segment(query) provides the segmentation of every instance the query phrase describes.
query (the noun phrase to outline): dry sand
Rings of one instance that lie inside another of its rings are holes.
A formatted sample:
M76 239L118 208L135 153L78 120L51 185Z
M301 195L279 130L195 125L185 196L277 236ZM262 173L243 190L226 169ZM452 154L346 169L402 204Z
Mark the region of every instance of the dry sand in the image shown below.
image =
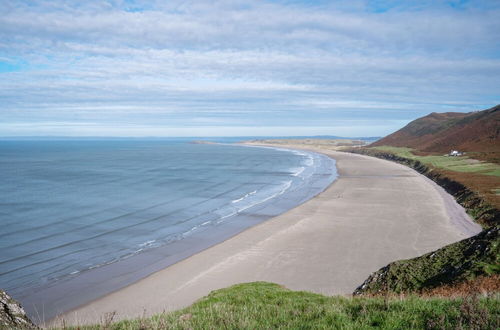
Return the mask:
M244 282L267 281L278 283L294 290L305 290L328 295L349 294L373 272L395 260L415 257L470 236L480 231L480 227L471 221L460 206L448 195L439 190L437 185L409 168L387 161L364 156L321 149L315 149L336 159L340 177L320 195L281 215L241 233L228 240L156 273L129 286L103 297L61 316L69 324L100 322L103 314L116 311L116 319L130 318L178 309L192 303L213 290Z

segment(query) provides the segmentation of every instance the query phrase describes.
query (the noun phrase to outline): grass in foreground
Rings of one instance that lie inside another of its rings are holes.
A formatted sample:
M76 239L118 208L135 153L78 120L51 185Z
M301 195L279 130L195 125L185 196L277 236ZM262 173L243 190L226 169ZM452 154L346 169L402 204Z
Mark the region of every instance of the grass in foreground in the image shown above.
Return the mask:
M291 291L273 283L256 282L237 285L213 292L187 308L173 313L161 314L151 317L111 323L109 319L101 325L87 326L79 329L254 329L314 329L319 328L364 329L377 327L387 329L420 328L435 329L497 329L500 325L500 302L498 297L490 297L465 299L423 298L413 297L403 298L358 298L328 297L312 293Z

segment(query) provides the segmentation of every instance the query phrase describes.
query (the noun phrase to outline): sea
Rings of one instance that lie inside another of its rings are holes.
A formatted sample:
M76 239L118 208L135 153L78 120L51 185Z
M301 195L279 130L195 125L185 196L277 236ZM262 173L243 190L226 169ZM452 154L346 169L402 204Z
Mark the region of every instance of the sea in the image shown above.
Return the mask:
M3 140L0 144L0 287L22 303L29 315L40 322L125 286L222 241L248 228L295 207L323 191L337 176L334 160L321 154L275 148L246 146L232 143L193 143L187 139L55 140Z

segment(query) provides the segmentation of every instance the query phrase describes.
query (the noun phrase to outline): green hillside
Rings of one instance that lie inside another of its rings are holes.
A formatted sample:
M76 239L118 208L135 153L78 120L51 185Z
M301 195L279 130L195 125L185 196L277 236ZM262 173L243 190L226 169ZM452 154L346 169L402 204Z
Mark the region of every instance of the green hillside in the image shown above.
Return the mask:
M377 294L419 292L445 285L455 284L469 280L473 280L479 276L488 276L500 274L500 239L498 226L483 231L479 234L470 238L449 245L435 251L413 259L396 261L391 263L373 274L356 290L354 294Z

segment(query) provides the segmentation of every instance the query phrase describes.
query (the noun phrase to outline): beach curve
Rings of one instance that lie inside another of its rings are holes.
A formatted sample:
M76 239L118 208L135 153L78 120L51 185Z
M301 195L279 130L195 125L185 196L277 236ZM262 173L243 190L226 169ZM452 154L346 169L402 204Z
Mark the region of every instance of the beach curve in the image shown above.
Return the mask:
M323 153L336 159L339 176L336 181L318 196L287 212L249 229L225 241L126 287L62 315L51 322L55 325L63 319L68 324L98 323L104 314L116 312L116 319L130 318L178 309L188 305L213 290L244 282L259 281L275 282L294 290L305 290L329 295L350 293L374 271L394 260L411 258L473 235L481 228L465 218L463 209L455 202L447 199L434 183L407 167L376 158L333 151L309 148L309 150Z

